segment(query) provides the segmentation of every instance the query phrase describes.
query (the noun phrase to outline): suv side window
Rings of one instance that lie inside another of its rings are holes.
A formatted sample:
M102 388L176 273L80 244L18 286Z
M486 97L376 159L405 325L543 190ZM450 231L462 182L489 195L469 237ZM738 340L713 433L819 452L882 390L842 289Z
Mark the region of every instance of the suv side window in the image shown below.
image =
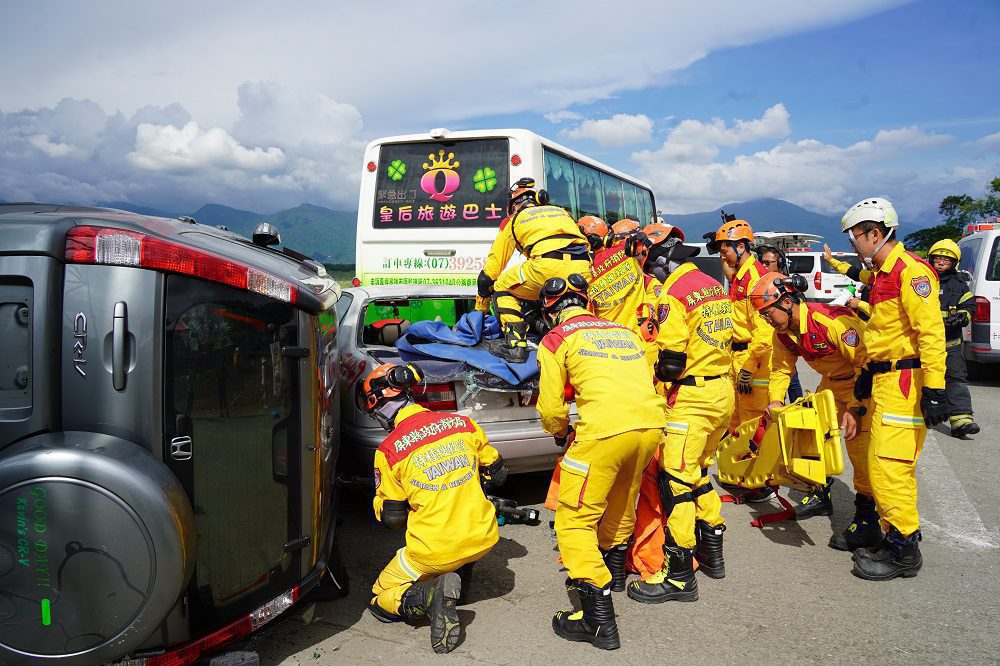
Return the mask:
M813 273L814 263L814 256L810 255L793 255L788 256L789 269L790 273L806 274L807 275Z
M167 429L191 439L189 459L167 460L192 499L199 545L193 584L202 602L224 615L234 612L234 606L298 578L297 554L284 553L283 545L299 533L295 511L299 476L288 471L298 469L299 407L295 366L282 352L282 346L295 346L298 340L297 317L294 307L253 293L173 275L167 279L165 394Z
M344 316L345 316L353 300L353 295L345 291L343 291L335 306L338 324L342 325Z

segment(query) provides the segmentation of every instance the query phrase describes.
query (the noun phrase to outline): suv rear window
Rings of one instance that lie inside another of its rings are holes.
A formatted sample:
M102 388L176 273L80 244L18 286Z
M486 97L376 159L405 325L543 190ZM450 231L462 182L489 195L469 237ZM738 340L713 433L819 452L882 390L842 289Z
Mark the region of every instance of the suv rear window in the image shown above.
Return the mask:
M1000 237L997 237L994 242L990 256L987 262L986 280L990 281L1000 281Z
M418 298L411 299L375 300L365 306L362 339L363 345L379 345L392 346L401 334L415 321L439 321L453 327L460 317L474 309L475 301L471 298Z
M804 274L813 272L814 268L815 258L813 255L792 255L788 256L789 272L794 273Z

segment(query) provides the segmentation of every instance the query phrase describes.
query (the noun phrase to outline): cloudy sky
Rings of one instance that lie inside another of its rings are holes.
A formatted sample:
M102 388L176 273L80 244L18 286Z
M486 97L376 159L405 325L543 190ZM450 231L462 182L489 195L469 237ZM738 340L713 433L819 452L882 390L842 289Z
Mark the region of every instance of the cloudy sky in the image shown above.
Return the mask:
M379 136L448 128L525 127L649 182L665 212L694 212L752 198L778 197L820 212L837 213L861 197L878 194L895 200L904 220L933 222L939 199L954 192L981 196L987 181L1000 175L1000 89L997 85L1000 6L995 0L816 0L596 2L558 0L532 4L400 1L339 3L304 0L292 3L202 2L11 2L0 9L0 199L75 202L121 201L188 213L209 202L267 213L304 202L344 209L356 209L364 144Z

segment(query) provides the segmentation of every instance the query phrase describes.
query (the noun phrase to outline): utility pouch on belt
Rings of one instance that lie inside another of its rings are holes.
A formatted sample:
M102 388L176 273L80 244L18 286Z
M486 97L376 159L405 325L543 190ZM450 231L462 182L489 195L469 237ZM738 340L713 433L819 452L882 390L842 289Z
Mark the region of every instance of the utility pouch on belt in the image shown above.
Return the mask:
M574 459L565 454L560 462L561 476L558 497L560 503L576 510L582 506L590 464L586 462Z

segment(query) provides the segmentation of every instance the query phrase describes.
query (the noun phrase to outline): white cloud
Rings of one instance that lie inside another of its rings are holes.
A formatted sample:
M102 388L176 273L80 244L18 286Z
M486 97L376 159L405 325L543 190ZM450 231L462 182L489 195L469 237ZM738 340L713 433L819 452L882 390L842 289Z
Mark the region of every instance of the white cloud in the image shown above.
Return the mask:
M842 147L811 139L777 141L769 148L746 154L740 154L727 161L713 161L719 146L733 146L752 141L783 138L791 132L790 117L782 105L775 105L756 120L736 122L730 127L718 119L705 123L689 120L681 122L668 137L661 150L635 152L632 157L639 167L639 175L653 185L660 208L677 213L710 210L723 203L767 197L780 198L813 210L838 214L854 201L872 191L891 193L891 198L906 202L913 211L935 206L944 194L981 189L985 169L958 169L922 168L919 161L922 152L952 142L952 137L929 134L916 127L878 131L874 137Z
M57 21L46 3L7 3L0 29L0 60L18 65L0 68L0 84L6 109L50 107L64 97L91 98L107 109L122 109L126 116L145 105L182 104L203 127L232 127L238 116L231 93L245 81L270 80L295 90L315 90L358 107L369 126L394 130L432 127L485 114L553 111L665 82L715 48L732 48L851 21L900 5L907 0L842 0L838 2L804 3L799 0L769 0L766 11L744 0L714 0L708 4L635 0L609 14L607 4L596 0L559 0L531 5L531 26L558 26L559 35L585 36L578 46L542 38L512 39L511 35L532 33L523 16L502 3L471 5L461 0L440 0L430 9L426 3L337 3L303 0L291 12L283 3L250 3L228 0L208 3L183 0L151 8L144 3L124 4L111 0L60 4ZM628 23L628 37L609 48L589 48L586 36L595 36L595 15ZM47 40L37 40L38 31L23 26L45 25Z
M580 113L567 110L562 110L544 114L545 119L552 123L559 123L567 121L574 121L581 120L585 117Z
M645 115L616 114L610 118L594 120L590 119L584 121L575 127L561 131L559 135L574 139L588 139L593 140L606 147L619 147L650 141L653 127L653 121Z
M191 172L213 167L254 171L268 171L281 167L285 160L284 152L275 147L247 149L220 128L201 129L196 122L190 121L181 128L170 125L140 124L137 128L135 150L125 156L130 163L139 168L156 171Z
M706 123L689 119L680 122L670 131L664 144L658 151L641 153L637 158L641 161L648 161L658 159L682 162L704 163L718 156L720 147L736 147L742 144L769 139L778 139L787 137L790 133L789 114L784 105L779 103L766 110L761 118L752 120L737 120L729 127L721 118L715 118Z
M1000 131L981 138L974 142L974 145L983 152L1000 152Z
M52 158L70 157L79 157L83 155L83 151L76 147L66 143L57 142L53 142L47 134L36 134L28 137L28 143L35 148Z

